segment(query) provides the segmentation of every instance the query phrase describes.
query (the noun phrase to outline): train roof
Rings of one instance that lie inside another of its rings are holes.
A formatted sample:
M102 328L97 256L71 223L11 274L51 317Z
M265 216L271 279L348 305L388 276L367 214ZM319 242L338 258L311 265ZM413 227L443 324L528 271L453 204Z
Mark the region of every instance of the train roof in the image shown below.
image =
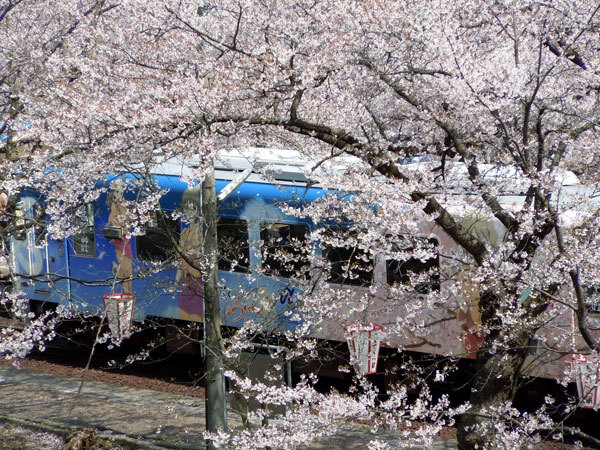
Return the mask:
M231 149L219 151L215 160L216 179L231 180L244 170L251 169L252 173L246 181L272 184L274 180L279 184L304 185L310 181L312 185L321 186L310 179L312 173L317 178L320 173L331 173L344 174L348 169L363 166L368 169L363 161L353 156L338 156L321 164L315 159L297 150L262 147L251 147L240 149ZM514 166L504 166L489 164L480 164L479 168L483 179L492 186L498 186L501 203L513 208L521 206L524 200L523 183L527 181L520 170ZM561 171L554 176L554 181L557 186L557 191L553 197L563 203L577 199L587 202L589 207L597 208L600 203L600 190L594 187L582 185L576 175L569 171ZM445 184L446 194L466 195L471 184L468 177L468 169L463 162L449 162L446 167L446 179L450 181ZM200 165L199 161L184 162L181 158L173 158L163 161L159 160L161 155L158 155L158 163L153 169L153 173L163 175L185 176L189 178ZM406 173L431 170L435 166L439 166L439 161L435 161L430 158L413 158L399 162Z
M216 179L233 179L238 173L248 169L253 171L247 181L255 182L270 183L274 180L282 184L315 183L310 180L310 174L317 174L325 172L343 174L351 167L364 166L364 162L358 158L350 156L336 156L335 162L327 161L318 165L318 161L297 150L262 147L251 147L242 149L229 149L219 151L214 161ZM152 169L153 173L159 175L168 175L190 177L194 170L201 166L201 162L197 160L185 161L181 158L175 157L162 161L160 152L157 156L157 163Z

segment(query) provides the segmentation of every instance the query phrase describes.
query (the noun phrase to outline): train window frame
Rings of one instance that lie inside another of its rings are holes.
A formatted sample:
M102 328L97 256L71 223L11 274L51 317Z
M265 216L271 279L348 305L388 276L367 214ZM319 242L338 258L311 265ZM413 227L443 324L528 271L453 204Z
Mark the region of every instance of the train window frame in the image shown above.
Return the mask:
M78 223L76 224L81 231L73 235L73 255L79 257L96 257L95 217L95 209L93 203L87 203L78 207L75 212L74 219ZM81 250L83 246L87 246L88 250Z
M357 247L344 246L340 247L331 245L322 245L321 252L322 256L331 266L327 282L344 286L363 287L367 287L372 286L375 282L375 272L376 260L374 256L369 256L366 250L363 250ZM359 264L359 266L364 263L371 265L369 270L359 269L364 275L357 274L354 276L348 276L348 269L344 270L344 264ZM355 237L357 233L341 228L328 228L325 232L326 234L333 233L348 233L350 237ZM331 257L334 250L341 257L334 260ZM345 254L350 253L349 259L344 259L340 253Z
M283 278L291 278L295 275L302 272L307 276L310 276L307 270L301 270L309 265L308 255L302 255L302 250L295 248L293 242L279 233L278 240L284 239L288 240L279 247L284 251L288 250L299 256L299 260L293 260L291 268L283 267L284 265L277 257L272 254L276 252L268 252L272 247L266 245L271 239L264 235L272 230L281 230L287 227L289 230L302 228L304 232L298 242L302 241L300 245L305 244L310 233L310 227L304 224L294 224L282 222L269 222L265 221L260 223L260 240L261 244L260 248L261 262L261 266L267 275ZM295 234L291 239L299 239Z
M427 283L417 283L414 287L416 292L423 295L435 292L439 292L441 288L440 271L440 240L434 236L419 236L414 238L420 242L427 241L428 245L433 245L437 255L424 261L418 258L409 258L403 261L400 261L389 258L385 258L385 271L386 281L389 286L396 284L407 285L410 281L410 274L416 275L434 270L434 274ZM392 264L402 265L406 266L405 273L396 269L391 269ZM409 251L416 248L415 244L411 247L407 247L402 251ZM392 278L393 273L399 274L400 277L396 276ZM415 271L412 267L420 270Z
M169 231L165 230L159 224L157 220L152 220L145 228L145 233L136 237L136 257L138 261L148 263L164 263L175 260L176 251L168 234L170 231L173 242L179 242L180 233L181 227L179 219L173 219L166 213L161 220L167 223ZM167 242L167 247L163 247L157 244Z
M218 270L221 271L246 274L250 272L250 242L249 231L250 229L248 220L243 219L236 217L219 216L217 221L218 257ZM233 254L225 254L223 251L227 248L238 249L242 249L242 254L232 258ZM223 242L228 239L232 239L231 243ZM237 232L242 228L244 232ZM231 229L233 233L229 232Z

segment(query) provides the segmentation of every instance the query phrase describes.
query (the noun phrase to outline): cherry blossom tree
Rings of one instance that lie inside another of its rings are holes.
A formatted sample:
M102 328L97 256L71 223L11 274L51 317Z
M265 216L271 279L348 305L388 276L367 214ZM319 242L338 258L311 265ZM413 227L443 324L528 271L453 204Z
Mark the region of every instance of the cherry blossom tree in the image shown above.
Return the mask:
M351 320L378 297L398 319L385 333L431 339L421 311L456 309L456 298L468 297L466 278L476 281L477 345L466 352L477 357L472 396L460 421L459 440L461 448L539 438L538 429L553 429L546 414L520 416L511 404L534 339L543 341L555 356L597 350L596 323L585 305L598 277L597 205L590 190L567 194L565 173L575 174L590 189L598 182L599 60L600 6L592 0L559 1L375 0L302 1L226 0L204 3L164 0L123 2L70 0L59 3L7 1L0 8L0 26L4 39L0 77L2 128L27 122L32 148L25 157L4 159L2 187L11 197L26 185L45 193L53 221L49 231L58 236L72 232L65 209L99 194L92 188L97 179L154 162L154 152L202 161L193 177L203 179L219 149L264 146L296 149L314 164L307 166L306 176L341 193L352 193L352 201L336 194L289 213L308 215L315 223L333 219L352 225L345 241L373 257L428 259L433 251L427 240L405 238L422 234L418 224L431 223L454 245L443 257L449 268L438 275L452 295L416 290L419 283L401 284L382 293L374 288L358 299L330 289L319 271L331 270L322 258L311 259L311 279L298 277L303 290L301 311L307 324L293 337L310 349L310 331L331 322ZM376 404L370 388L359 400L346 398L343 409L335 396L319 397L304 384L292 392L273 394L272 402L285 402L294 397L308 411L324 411L313 423L329 423L336 408L351 416L379 408L400 418L432 418L445 408L444 400L435 405L424 387L417 403L407 406L406 391L394 392L386 404ZM272 426L247 436L218 435L219 442L253 442L257 445L284 445L289 428ZM551 342L537 331L562 314L573 314L576 334L565 333ZM496 239L477 231L476 216L498 223ZM336 241L321 228L310 238L317 242ZM157 206L156 197L138 205L146 212ZM348 169L341 173L330 169L342 165ZM61 173L44 170L59 165ZM260 441L268 433L274 441Z

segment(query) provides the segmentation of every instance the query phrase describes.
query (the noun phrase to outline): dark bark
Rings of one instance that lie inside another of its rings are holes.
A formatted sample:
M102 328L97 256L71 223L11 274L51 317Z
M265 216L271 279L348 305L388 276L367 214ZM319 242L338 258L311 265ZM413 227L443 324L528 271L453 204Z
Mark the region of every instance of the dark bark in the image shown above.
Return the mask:
M512 401L522 366L527 355L527 348L536 330L531 327L524 327L520 330L502 328L496 313L506 306L509 294L500 290L495 292L489 291L483 294L479 305L483 307L482 314L482 321L493 326L494 330L487 335L478 353L476 364L476 373L473 384L471 396L469 400L472 406L470 410L462 416L458 428L458 444L460 449L482 448L484 444L488 445L494 442L494 424L498 420L494 418L493 409L499 405ZM494 351L495 345L501 343L499 351Z
M497 420L491 413L496 406L512 401L516 384L518 380L519 372L525 358L527 345L532 337L531 333L522 333L511 341L513 349L492 354L488 350L498 338L498 333L494 333L486 338L480 351L486 355L478 358L476 375L470 401L472 408L462 416L458 428L458 447L462 449L483 448L484 444L494 444L494 426Z
M513 310L519 300L518 291L499 285L485 292L481 295L480 306L482 313L482 323L487 324L492 330L485 338L477 356L476 365L476 373L469 402L473 407L463 415L458 425L458 445L460 449L483 448L484 445L500 446L495 442L494 427L498 420L504 420L493 411L501 404L512 403L519 381L530 344L538 328L534 319L544 312L550 303L548 298L530 301L526 300L523 305L528 312L527 321L508 327L503 324L498 313ZM556 293L556 285L550 291Z

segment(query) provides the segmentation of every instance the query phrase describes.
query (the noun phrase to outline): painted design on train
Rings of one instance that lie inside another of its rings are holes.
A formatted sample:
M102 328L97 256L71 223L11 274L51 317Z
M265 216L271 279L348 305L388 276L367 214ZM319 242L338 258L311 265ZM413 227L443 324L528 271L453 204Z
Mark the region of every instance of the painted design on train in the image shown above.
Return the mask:
M4 192L0 192L0 220L2 220L5 211L8 205L8 197L6 193Z
M10 273L10 269L8 249L5 243L3 235L0 239L0 277L7 277ZM4 192L0 192L0 228L4 228L7 222L5 214L8 204L8 195Z
M113 263L113 273L118 281L122 286L122 293L132 293L133 259L132 249L130 239L127 237L128 227L126 203L124 197L126 186L125 182L121 179L117 179L110 184L110 189L107 201L107 205L110 211L108 221L109 226L120 229L121 238L114 238L110 241L115 248L116 262Z
M203 321L203 282L201 272L187 262L185 258L180 257L179 266L176 276L176 282L180 284L180 289L177 300L180 319L199 322ZM190 224L181 231L179 243L180 252L190 260L199 261L202 254L203 241L201 217L201 208L199 192L200 186L183 191L182 200L182 205L185 216Z
M462 331L460 335L463 356L471 359L475 359L478 351L484 339L485 335L481 329L481 313L479 309L479 294L478 285L472 282L473 274L473 269L469 266L464 266L458 275L457 281L462 287L462 295L457 297L458 306L456 318L460 325Z
M482 330L481 312L479 309L479 284L474 281L475 275L473 266L464 265L458 274L457 279L457 285L460 286L461 294L457 296L458 309L456 318L460 325L462 331L460 335L463 356L467 358L475 359L478 351L485 337L485 333ZM489 242L492 248L496 248L500 237L504 234L504 230L496 230L496 222L489 217L477 214L473 214L465 217L460 224L467 229L474 236L485 241Z

